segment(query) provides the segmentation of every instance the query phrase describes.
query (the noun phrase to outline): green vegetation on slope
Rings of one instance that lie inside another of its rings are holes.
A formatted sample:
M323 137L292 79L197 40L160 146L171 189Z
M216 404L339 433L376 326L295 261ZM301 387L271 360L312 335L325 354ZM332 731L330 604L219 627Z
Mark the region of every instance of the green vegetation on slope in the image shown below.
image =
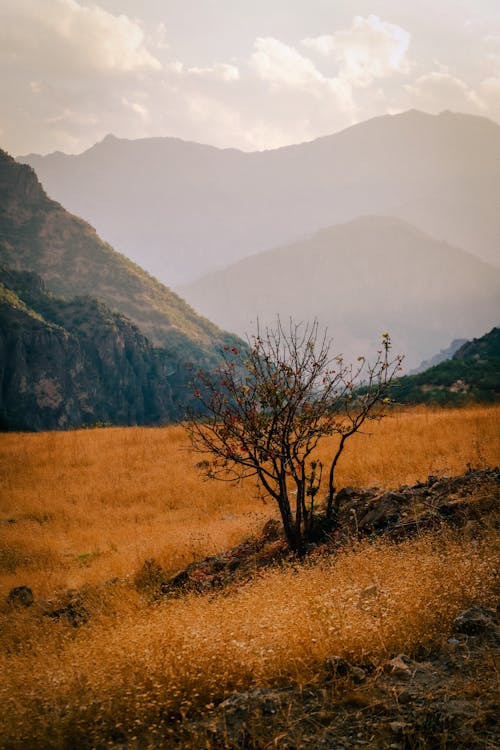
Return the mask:
M218 347L236 340L199 315L177 295L100 239L93 228L81 219L70 214L61 206L48 198L31 168L17 163L7 154L0 150L0 261L14 268L33 271L40 275L51 292L66 297L89 295L100 299L113 309L127 316L136 323L154 344L164 347L170 355L181 361L209 362L215 360Z
M472 401L490 403L500 401L500 328L495 327L490 332L479 338L467 342L459 348L453 357L419 374L402 377L394 383L392 393L396 401L403 403L420 403L457 406Z
M32 272L16 271L0 265L0 428L8 430L31 430L64 429L102 423L121 425L166 423L182 414L178 399L182 391L178 386L175 399L172 392L171 379L175 364L164 349L153 347L150 342L130 320L112 311L103 303L88 296L65 300L46 292L41 278Z

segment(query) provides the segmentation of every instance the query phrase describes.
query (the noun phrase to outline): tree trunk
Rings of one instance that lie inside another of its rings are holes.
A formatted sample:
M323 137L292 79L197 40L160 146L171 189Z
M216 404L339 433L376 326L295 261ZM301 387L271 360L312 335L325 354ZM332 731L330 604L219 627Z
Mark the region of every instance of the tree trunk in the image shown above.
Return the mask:
M326 513L327 519L331 520L333 516L338 514L338 502L334 504L334 500L336 489L334 485L334 479L335 469L339 458L343 450L348 434L343 434L341 437L339 446L330 466L329 479L329 487L327 507L327 511Z
M286 484L286 480L283 476L280 480L280 495L278 502L284 530L288 542L291 550L299 554L303 554L304 546L301 531L294 522L290 506Z

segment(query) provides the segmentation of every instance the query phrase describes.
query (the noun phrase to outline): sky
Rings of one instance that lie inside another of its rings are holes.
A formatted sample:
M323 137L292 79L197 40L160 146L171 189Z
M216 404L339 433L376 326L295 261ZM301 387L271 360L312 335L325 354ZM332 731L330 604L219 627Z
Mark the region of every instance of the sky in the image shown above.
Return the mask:
M169 136L248 151L267 149L304 141L335 132L371 117L416 108L433 114L447 109L486 116L500 123L500 0L173 0L0 0L0 146L13 155L53 152L80 153L110 133L123 138Z

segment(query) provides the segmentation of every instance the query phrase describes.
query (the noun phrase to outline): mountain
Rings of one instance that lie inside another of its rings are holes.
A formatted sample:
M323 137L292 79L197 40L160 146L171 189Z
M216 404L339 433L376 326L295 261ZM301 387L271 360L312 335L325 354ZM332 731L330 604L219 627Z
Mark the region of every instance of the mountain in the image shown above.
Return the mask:
M162 346L170 358L171 368L177 370L181 379L185 361L204 363L215 361L217 349L235 339L199 316L177 295L100 239L95 230L83 220L70 214L59 204L49 199L40 184L34 171L28 166L20 164L0 150L0 262L15 269L32 271L40 275L49 291L62 297L89 296L97 298L114 310L130 318L155 346Z
M393 396L398 403L427 403L443 405L460 405L470 401L495 402L500 401L500 327L495 327L488 333L462 345L451 358L421 373L400 378L393 386Z
M64 300L48 293L40 277L30 272L12 270L2 265L0 269L0 430L33 430L64 429L106 423L118 425L165 423L180 415L179 405L175 403L170 384L171 362L164 350L154 348L136 326L123 316L113 312L101 302L89 297Z
M19 156L35 168L50 195L93 224L101 235L159 278L175 285L187 283L211 270L225 266L251 254L300 239L320 229L367 214L396 216L437 237L495 264L500 265L500 169L500 126L482 117L445 112L437 116L411 111L398 115L378 117L315 141L263 152L246 153L233 149L219 149L173 138L121 139L111 136L79 155Z
M272 324L278 314L283 318L291 316L296 320L317 320L329 328L336 350L350 357L369 354L374 348L382 331L390 331L396 351L406 354L405 366L413 367L439 349L443 343L459 336L473 337L500 320L500 271L468 253L436 240L407 223L395 218L366 216L321 231L301 241L251 256L182 288L183 295L204 314L220 325L242 334L253 331L257 317L262 325Z
M409 375L414 375L429 369L452 357L455 353L463 344L467 343L467 339L454 339L449 346L441 350L436 354L431 357L431 358L420 363L420 365L410 372Z

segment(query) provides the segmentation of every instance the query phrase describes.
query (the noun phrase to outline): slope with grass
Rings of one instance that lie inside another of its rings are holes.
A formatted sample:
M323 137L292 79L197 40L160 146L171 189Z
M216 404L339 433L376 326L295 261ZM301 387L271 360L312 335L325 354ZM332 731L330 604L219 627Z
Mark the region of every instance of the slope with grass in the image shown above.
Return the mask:
M274 515L272 506L260 504L249 481L235 488L201 481L180 428L122 428L27 435L2 435L0 466L3 488L0 515L0 640L1 698L0 735L5 748L131 747L204 748L299 748L329 746L386 748L396 742L408 747L483 748L495 746L492 643L453 624L460 613L471 606L494 607L499 552L494 525L498 503L497 472L471 472L463 479L466 497L459 497L461 484L443 478L421 483L419 501L428 512L449 482L449 503L469 508L468 522L460 529L448 529L443 513L440 524L396 544L379 533L375 540L356 541L354 516L348 512L351 534L342 548L265 570L256 567L244 584L206 594L191 593L152 602L134 574L152 556L171 574L191 560L224 550ZM374 426L372 434L357 436L356 451L346 455L340 468L340 484L389 488L427 479L427 475L462 473L468 465L491 465L499 455L498 406L456 410L419 409L397 413ZM6 600L12 586L30 586L36 601L27 607ZM402 516L412 509L401 504ZM331 451L327 440L320 451Z
M450 358L418 374L399 378L393 385L393 397L400 403L425 403L439 405L458 405L473 401L478 402L497 402L500 398L500 328L496 327L483 336L464 343Z
M19 270L33 271L41 276L49 291L61 296L71 297L87 295L97 298L113 309L129 317L155 345L162 345L181 367L185 361L214 361L216 347L223 345L230 337L207 320L199 316L177 295L100 239L93 228L83 220L70 214L62 206L48 198L31 168L17 163L6 152L0 151L0 262Z

